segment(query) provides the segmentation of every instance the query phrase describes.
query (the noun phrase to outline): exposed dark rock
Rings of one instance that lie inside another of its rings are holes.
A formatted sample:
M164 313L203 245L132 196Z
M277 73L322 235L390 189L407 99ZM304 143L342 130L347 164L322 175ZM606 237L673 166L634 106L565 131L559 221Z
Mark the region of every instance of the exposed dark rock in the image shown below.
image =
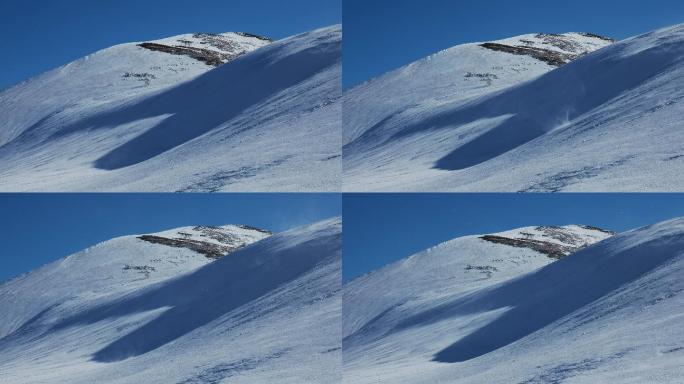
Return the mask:
M562 35L556 34L541 33L536 35L537 38L543 40L545 44L557 47L567 52L578 52L582 50L581 44L571 40L569 40Z
M467 265L465 268L466 271L470 271L472 270L480 272L480 273L486 275L488 279L489 278L491 277L493 273L498 271L498 268L497 268L493 266L487 266Z
M209 46L217 49L220 51L190 46L193 42L189 40L182 39L176 40L182 45L169 45L150 42L145 42L137 45L146 49L163 52L176 55L184 55L213 66L218 66L234 59L246 53L246 51L240 47L240 44L220 34L206 33L195 33L192 38L199 39L198 44ZM272 41L266 37L240 32L239 35L247 37L251 37L270 42Z
M468 79L473 78L478 79L483 82L487 83L488 86L491 85L494 79L498 79L498 76L496 74L488 73L479 73L467 72L464 76L464 78Z
M580 32L579 34L587 37L591 37L600 39L611 42L615 42L615 40L611 38L596 34L585 32Z
M542 236L551 238L559 241L569 245L580 245L584 244L579 236L570 232L563 230L563 228L556 226L537 226L536 230L544 233Z
M616 232L608 230L603 229L598 227L587 225L580 225L580 227L591 230L599 231L605 233L612 235L615 235L616 233Z
M634 155L613 161L609 163L583 167L579 169L568 171L564 171L551 175L545 177L540 181L524 189L519 191L524 193L535 192L559 192L571 185L583 180L595 177L609 169L621 166L631 160Z
M559 259L570 253L573 249L572 247L564 246L538 240L511 238L493 235L485 235L480 237L481 239L498 244L503 244L515 247L524 248L529 248L555 259Z
M244 32L234 32L237 34L244 37L251 37L259 39L265 41L272 42L273 40L267 37L255 34Z
M538 60L543 61L550 65L556 66L560 66L568 62L577 57L577 55L567 54L544 49L524 46L512 46L503 44L487 42L479 45L488 49L505 52L513 54L530 56Z
M146 265L140 266L130 265L126 264L123 268L124 271L128 271L130 270L135 271L145 276L145 278L149 278L151 273L156 271L156 268L152 266L148 266Z
M178 384L216 384L221 383L232 377L241 375L243 372L256 369L264 364L268 361L279 359L291 350L287 348L267 355L251 358L244 358L237 361L222 363L213 366L202 368L199 372L193 373L191 377L179 382Z
M259 228L247 225L235 225L238 227L244 229L256 231L266 234L270 235L273 233L270 231Z
M543 61L550 65L557 66L563 65L579 57L588 53L581 43L572 40L561 34L539 33L534 36L543 41L544 44L556 47L564 51L564 53L542 48L534 47L534 42L530 40L521 40L522 45L510 45L488 42L479 45L483 47L492 50L505 52L513 54L530 56L538 60ZM596 38L607 41L613 42L615 40L602 36L589 33L579 33L584 36Z
M184 46L172 46L149 42L145 42L137 45L150 50L163 52L178 55L184 55L213 66L218 66L235 57L235 55L224 54L206 49Z
M199 180L175 192L181 193L188 192L219 192L224 187L238 181L256 176L258 173L285 163L291 156L289 155L282 158L276 159L268 163L255 166L246 166L233 170L222 170L203 177Z
M218 34L206 33L197 33L192 36L196 39L200 39L199 44L211 46L227 53L232 52L239 52L239 44L223 36Z
M170 238L154 235L144 235L137 237L141 240L156 244L160 244L172 247L190 249L212 259L217 259L235 251L245 246L245 245L238 236L232 233L228 232L223 228L214 226L197 226L192 229L197 232L196 236L213 240L216 242L204 241L192 238L193 234L185 232L178 232L179 237ZM271 232L261 229L244 225L238 225L239 228L256 231L269 235Z
M141 73L125 72L121 77L125 79L129 78L133 78L145 83L146 86L150 84L151 80L156 79L156 77L154 74L146 73Z
M156 268L154 267L145 265L141 266L133 266L126 264L123 269L126 270L146 271L156 271Z
M485 235L480 237L481 239L499 244L503 244L515 247L528 248L536 251L555 259L559 259L572 253L589 245L582 237L562 227L554 226L539 226L534 229L539 232L535 234L524 232L520 232L521 237L516 238L494 235ZM591 230L599 231L607 234L614 235L614 232L591 226L583 225L579 227ZM562 243L541 240L532 238L536 236L555 240Z
M216 259L221 257L228 253L231 249L234 250L240 247L233 248L216 244L194 240L175 238L168 238L152 235L144 235L137 237L140 239L152 243L165 245L178 248L187 248L204 255L209 258Z

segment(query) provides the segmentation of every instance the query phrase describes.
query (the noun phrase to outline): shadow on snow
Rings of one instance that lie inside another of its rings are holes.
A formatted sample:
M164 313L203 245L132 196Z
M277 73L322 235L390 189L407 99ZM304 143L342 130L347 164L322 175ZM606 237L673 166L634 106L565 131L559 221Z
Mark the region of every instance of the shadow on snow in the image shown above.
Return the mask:
M54 326L53 331L84 324L91 324L107 319L111 319L167 307L171 308L151 321L116 340L94 354L92 360L100 362L116 362L155 350L264 295L310 271L325 259L320 255L338 255L339 241L335 239L336 234L298 240L294 245L291 238L279 235L268 238L216 261L190 274L155 286L140 293L135 293L113 302L101 305L87 312L65 319Z

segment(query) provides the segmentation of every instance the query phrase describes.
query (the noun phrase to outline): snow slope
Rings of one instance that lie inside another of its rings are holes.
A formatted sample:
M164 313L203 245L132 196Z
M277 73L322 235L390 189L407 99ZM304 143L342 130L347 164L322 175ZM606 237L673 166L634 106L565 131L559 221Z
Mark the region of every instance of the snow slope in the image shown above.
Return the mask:
M215 67L186 55L175 54L143 48L140 44L156 44L168 46L205 47L213 52L237 56L269 44L268 40L252 37L244 37L233 32L213 36L227 46L223 50L210 45L203 34L186 34L148 42L137 42L118 45L102 50L16 85L0 94L0 114L3 125L0 131L0 145L4 145L34 126L38 129L50 120L60 117L61 125L55 122L53 130L58 130L68 122L82 116L96 113L140 96L153 94L192 79Z
M459 81L452 85L438 78L447 89L433 91L438 101L420 102L385 96L381 107L371 104L351 121L343 121L347 140L344 150L344 189L350 191L374 190L459 191L667 191L682 190L684 142L680 133L682 108L682 60L684 52L684 25L678 25L610 44L584 46L587 51L600 48L556 68L528 53L499 50L485 55L478 52L493 50L479 45L468 45L451 50L473 52L449 58L449 50L435 56L445 56L444 62L429 58L351 90L349 97L355 99L370 98L389 87L394 87L390 94L404 94L409 90L391 79L416 66L429 79L432 72L441 73L447 63L466 68L451 76ZM490 69L515 70L505 64L512 59L529 61L545 67L527 71L528 76L510 77ZM433 92L429 87L420 98L430 99Z
M13 191L222 191L226 190L281 191L339 190L340 154L339 136L340 112L340 27L334 26L274 42L258 36L237 33L183 35L151 42L124 44L103 50L44 74L0 93L0 190Z
M255 228L240 226L180 228L155 234L122 237L105 242L0 285L0 364L0 383L131 383L135 382L156 383L329 382L322 377L340 376L339 334L340 330L340 220L333 219L273 235ZM219 246L229 253L215 261L202 251Z
M404 114L432 108L449 103L460 102L505 88L532 79L553 69L557 66L527 55L512 54L482 47L483 42L460 45L444 50L357 86L345 92L343 99L345 110L354 111L344 115L344 143L348 144L376 125L394 125L389 122L396 120L400 121ZM567 33L557 36L537 34L528 34L491 42L512 47L521 46L548 50L572 57L601 48L612 43L610 39L583 35L578 33Z
M364 276L344 286L344 383L598 383L678 383L683 374L684 335L680 332L684 302L680 293L684 291L684 219L676 219L613 236L590 227L567 227L557 230L554 243L587 244L555 262L546 255L525 247L494 243L479 236L458 238ZM525 229L495 235L508 238L544 239ZM568 242L562 234L581 240ZM381 286L384 294L375 294Z

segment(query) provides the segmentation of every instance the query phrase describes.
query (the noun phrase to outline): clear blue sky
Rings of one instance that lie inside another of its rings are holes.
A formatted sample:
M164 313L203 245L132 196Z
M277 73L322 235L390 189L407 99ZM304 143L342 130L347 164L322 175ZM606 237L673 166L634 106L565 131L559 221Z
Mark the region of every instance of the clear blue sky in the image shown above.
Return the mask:
M0 34L3 38L3 50L0 77L0 89L4 88L98 50L120 43L155 39L184 33L241 31L259 34L278 39L317 28L342 23L341 0L103 0L1 0L0 5Z
M0 194L0 282L108 239L124 235L154 232L182 226L203 225L244 224L277 232L342 214L340 194L254 194Z
M684 194L582 194L566 193L562 194L345 194L343 204L344 225L343 236L344 248L343 277L347 280L440 243L460 236L496 232L525 226L579 224L591 225L619 232L677 217L684 216Z
M621 39L665 26L684 22L684 0L577 0L567 1L531 0L421 0L343 0L344 26L343 54L344 66L343 83L346 88L446 48L463 43L492 40L521 34L541 32L559 33L572 31L591 32Z

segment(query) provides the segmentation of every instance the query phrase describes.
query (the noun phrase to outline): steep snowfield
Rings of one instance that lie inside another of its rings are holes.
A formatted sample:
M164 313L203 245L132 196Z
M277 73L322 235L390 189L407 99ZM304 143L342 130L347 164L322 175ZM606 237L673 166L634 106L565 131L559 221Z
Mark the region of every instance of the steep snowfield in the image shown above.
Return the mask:
M553 243L579 246L575 252L554 262L545 254L523 247L488 241L479 235L456 239L364 276L344 286L344 383L597 383L678 383L684 373L684 336L681 332L684 304L681 293L684 289L684 219L676 219L614 236L589 227L566 227L556 230ZM507 238L535 240L545 239L527 229L495 234Z
M0 94L0 191L239 191L318 191L339 190L340 158L340 51L341 27L333 26L274 42L253 35L229 33L220 35L184 35L152 42L126 44L106 49L20 84Z
M267 232L244 226L182 228L149 235L123 237L108 241L0 285L0 383L141 383L330 382L326 378L340 376L340 220L333 219L271 236ZM227 255L215 260L202 251L222 246Z
M684 25L677 25L608 45L578 58L556 68L543 61L542 55L532 51L514 53L471 44L451 50L494 51L486 56L463 55L448 58L449 49L435 57L445 56L444 64L429 58L354 89L348 95L355 100L369 98L392 87L391 95L407 93L411 88L392 83L392 77L417 66L427 79L432 72L442 73L445 65L468 67L452 76L459 84L438 80L448 88L434 91L435 97L443 97L443 102L420 102L385 96L378 106L369 102L365 112L343 122L347 142L344 149L344 189L350 191L373 190L470 191L671 191L683 189L684 142L681 135L682 92L682 60L684 52ZM534 62L545 68L527 71L528 76L511 77L491 71L491 67L515 70L505 61L514 59ZM429 100L433 90L429 88L419 97ZM463 84L468 81L479 84L477 91ZM583 46L588 51L603 45Z

